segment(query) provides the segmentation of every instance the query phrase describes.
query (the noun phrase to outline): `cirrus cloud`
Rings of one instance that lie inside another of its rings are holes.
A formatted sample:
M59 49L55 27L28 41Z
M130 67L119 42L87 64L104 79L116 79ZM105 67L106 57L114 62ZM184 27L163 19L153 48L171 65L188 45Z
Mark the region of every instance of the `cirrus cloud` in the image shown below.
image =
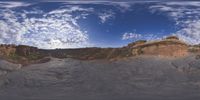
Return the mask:
M122 40L131 40L135 41L140 40L149 40L147 41L156 40L154 39L158 40L162 38L158 35L148 33L150 34L139 34L135 32L125 32L122 36Z
M125 32L122 37L122 40L135 39L137 40L138 39L142 37L142 35L140 34L128 32Z
M157 3L149 7L152 11L154 13L159 12L163 12L163 13L168 15L169 18L173 19L176 23L177 28L178 30L174 33L172 33L172 34L177 36L184 41L190 44L200 44L200 2L194 1L187 1L183 2L167 2L161 3L163 2Z
M98 14L99 17L101 21L101 23L104 23L110 19L114 18L114 14L116 14L111 10L107 10L109 11L105 11Z
M1 12L0 19L1 17L0 24L0 43L5 44L19 44L35 46L41 48L45 49L66 48L75 48L91 46L91 43L89 43L89 36L86 31L81 30L80 26L78 25L77 20L84 16L79 16L77 19L77 16L73 16L72 13L73 12L77 11L82 12L91 12L92 10L91 8L85 9L87 8L82 8L78 6L71 6L73 7L62 8L56 9L49 12L43 12L42 10L34 9L30 11L22 10L24 11L16 11L12 9L0 9L0 14Z
M12 8L21 7L25 7L33 4L30 3L20 2L11 1L7 1L1 2L0 0L0 8Z

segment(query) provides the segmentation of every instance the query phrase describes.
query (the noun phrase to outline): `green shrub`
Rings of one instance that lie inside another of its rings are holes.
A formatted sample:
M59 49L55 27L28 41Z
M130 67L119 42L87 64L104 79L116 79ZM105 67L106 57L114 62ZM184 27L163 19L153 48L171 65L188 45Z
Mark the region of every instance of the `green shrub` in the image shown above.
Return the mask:
M10 54L9 57L10 59L17 60L21 59L21 56L18 55L14 53L12 54Z

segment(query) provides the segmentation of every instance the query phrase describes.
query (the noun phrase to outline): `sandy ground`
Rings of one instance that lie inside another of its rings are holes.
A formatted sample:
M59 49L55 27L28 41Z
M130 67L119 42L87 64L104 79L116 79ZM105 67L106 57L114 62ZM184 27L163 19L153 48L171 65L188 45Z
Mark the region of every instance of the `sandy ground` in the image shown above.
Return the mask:
M200 100L200 59L195 59L195 56L190 56L185 58L173 59L169 59L161 58L150 56L143 56L139 57L134 57L121 60L113 61L101 60L83 61L71 59L58 59L54 58L49 62L45 63L26 66L22 68L20 64L12 64L6 61L0 60L0 100Z

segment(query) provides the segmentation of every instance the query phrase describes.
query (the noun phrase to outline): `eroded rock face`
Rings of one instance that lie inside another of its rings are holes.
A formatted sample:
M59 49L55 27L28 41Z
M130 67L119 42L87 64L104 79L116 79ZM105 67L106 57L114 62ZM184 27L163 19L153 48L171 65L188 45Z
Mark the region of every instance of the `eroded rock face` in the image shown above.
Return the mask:
M143 54L152 55L164 56L171 57L178 57L187 56L188 54L188 47L186 45L176 44L167 44L167 45L160 44L158 45L148 46L141 49L141 50Z
M146 43L148 41L144 40L140 40L132 43L129 43L127 47L132 48L130 47L142 45Z
M200 53L200 45L196 45L192 46L189 46L189 52L198 53Z
M31 54L32 53L37 53L38 51L39 50L35 47L28 46L22 45L17 46L13 45L0 45L0 56L9 56L15 54L22 56L27 56Z
M167 39L165 40L179 40L179 38L175 36L170 36L165 38Z
M135 55L139 55L143 54L144 55L154 55L168 57L178 57L187 56L188 54L188 45L182 42L178 39L174 37L169 37L165 39L160 41L156 41L148 43L145 43L141 45L135 46L133 47L132 54Z
M32 47L23 45L20 45L16 47L16 53L21 56L27 56L31 54L32 53L37 53L38 49L36 47Z
M15 53L16 51L16 49L14 45L0 45L0 56L8 56Z

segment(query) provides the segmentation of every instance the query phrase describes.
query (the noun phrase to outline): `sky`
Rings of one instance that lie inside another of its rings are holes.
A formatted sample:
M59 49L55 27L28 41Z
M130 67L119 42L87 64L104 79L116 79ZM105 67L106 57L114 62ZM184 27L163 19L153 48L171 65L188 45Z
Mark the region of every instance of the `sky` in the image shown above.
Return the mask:
M152 0L140 0L136 1L130 0L122 0L124 1L116 0L16 0L12 1L6 0L0 0L0 44L6 44L27 45L45 49L68 48L102 47L121 47L126 45L131 42L139 40L147 40L149 41L157 39L162 39L168 36L174 35L178 37L189 44L200 44L200 2L196 1L174 1L170 0L166 1L162 0L158 1Z

